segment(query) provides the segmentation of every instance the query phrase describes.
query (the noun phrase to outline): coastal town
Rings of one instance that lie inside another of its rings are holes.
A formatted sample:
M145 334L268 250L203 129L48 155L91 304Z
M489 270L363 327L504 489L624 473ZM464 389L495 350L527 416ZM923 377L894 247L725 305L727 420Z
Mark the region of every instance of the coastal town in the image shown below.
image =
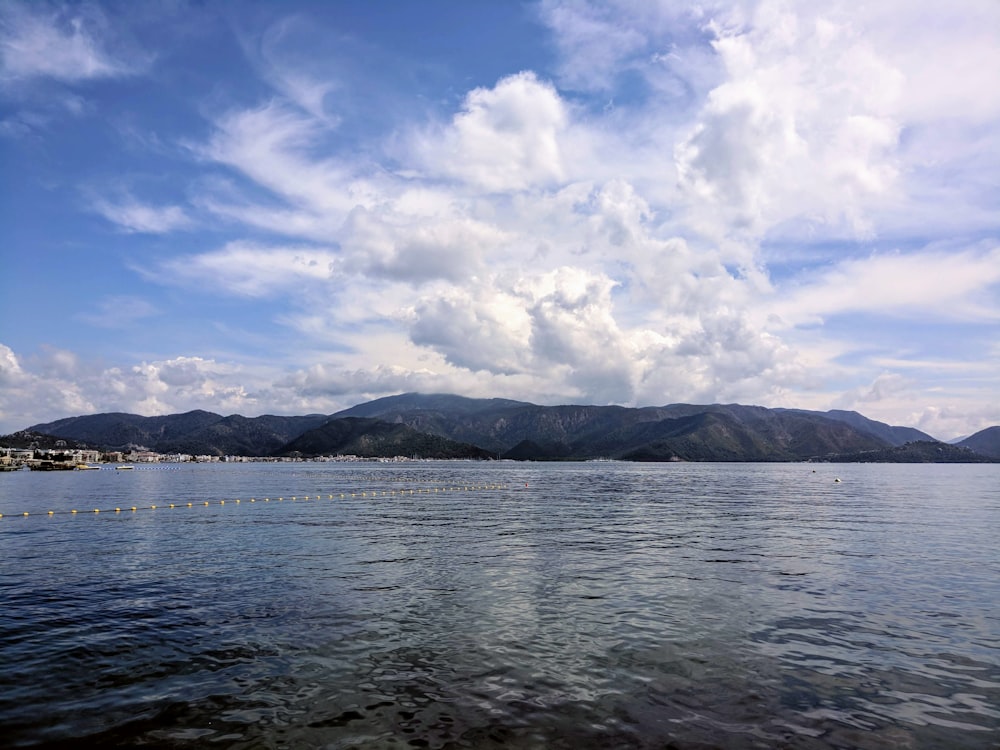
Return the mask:
M136 465L147 466L158 464L204 463L292 463L304 460L326 462L407 462L415 460L411 457L376 458L351 455L337 455L314 457L306 459L295 457L257 457L230 455L198 455L179 453L160 453L140 447L124 451L103 451L92 449L72 448L58 445L54 448L21 448L0 446L0 472L24 470L43 471L81 471L103 469L128 470L136 468Z
M47 471L97 469L106 467L120 469L138 464L227 462L270 461L279 459L262 458L258 459L240 456L219 456L183 454L179 453L165 454L139 447L125 451L104 451L86 448L72 448L58 444L53 448L28 447L24 448L0 446L0 471L10 471L27 469Z

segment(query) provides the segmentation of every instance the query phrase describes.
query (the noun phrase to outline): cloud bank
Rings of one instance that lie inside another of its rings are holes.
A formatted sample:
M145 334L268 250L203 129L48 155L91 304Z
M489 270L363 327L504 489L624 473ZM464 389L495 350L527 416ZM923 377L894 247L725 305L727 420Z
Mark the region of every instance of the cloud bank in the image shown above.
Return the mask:
M201 104L202 133L176 136L194 175L176 201L148 200L134 194L91 201L90 209L119 232L177 238L210 226L226 229L214 245L210 235L132 267L145 284L179 293L266 303L278 358L241 350L171 352L145 362L89 370L78 355L52 352L31 361L4 346L3 424L112 408L151 414L197 408L246 413L330 411L364 399L412 389L506 396L541 402L644 404L727 402L860 410L867 415L949 437L1000 422L1000 232L996 176L1000 171L1000 6L990 2L877 4L753 2L670 6L625 2L551 2L533 8L551 43L555 63L547 70L516 69L434 106L411 106L408 116L364 134L357 107L336 72L323 77L292 51L303 24L275 21L242 50L260 88L243 102ZM4 80L47 77L66 82L134 73L136 68L113 56L106 26L13 5L2 38ZM43 63L36 51L58 40L64 52ZM946 348L913 333L918 326L952 342ZM28 394L41 394L39 408L18 406Z

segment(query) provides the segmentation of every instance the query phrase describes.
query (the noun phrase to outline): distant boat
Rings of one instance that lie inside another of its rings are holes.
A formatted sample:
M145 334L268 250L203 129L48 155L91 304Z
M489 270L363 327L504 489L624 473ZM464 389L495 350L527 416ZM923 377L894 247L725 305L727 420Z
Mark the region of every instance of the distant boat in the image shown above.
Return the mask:
M81 463L76 465L76 470L100 470L100 466L93 466L85 463Z
M133 470L135 466L129 465L119 465L115 467L118 471L124 470Z

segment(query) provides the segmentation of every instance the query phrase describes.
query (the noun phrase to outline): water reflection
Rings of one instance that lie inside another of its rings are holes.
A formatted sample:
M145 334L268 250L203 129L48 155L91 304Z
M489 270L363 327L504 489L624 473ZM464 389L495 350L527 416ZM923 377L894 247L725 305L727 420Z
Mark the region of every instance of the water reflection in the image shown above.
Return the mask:
M213 467L136 480L86 479L94 485L37 484L0 497L0 513L26 495L59 507L106 498L187 499L348 493L342 501L232 505L97 518L34 518L0 526L0 654L5 667L0 676L0 745L68 747L82 739L101 746L346 747L885 748L995 748L1000 742L1000 506L996 468L984 467L835 467L843 482L834 486L829 468L800 465L617 465L424 464L400 467ZM506 490L383 495L397 489L477 483L505 484Z

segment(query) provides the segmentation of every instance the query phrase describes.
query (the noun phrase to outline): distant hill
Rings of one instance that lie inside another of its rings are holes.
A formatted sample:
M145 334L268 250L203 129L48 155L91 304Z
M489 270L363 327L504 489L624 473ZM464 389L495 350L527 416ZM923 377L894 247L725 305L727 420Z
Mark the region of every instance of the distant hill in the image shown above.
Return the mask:
M825 459L832 462L867 463L991 463L1000 462L1000 457L995 458L984 455L967 448L936 441L919 441L870 451L841 454Z
M777 411L788 411L800 413L818 415L845 422L861 432L869 434L893 446L900 446L909 442L926 441L937 442L933 437L914 428L893 426L867 418L857 412L841 410L832 410L824 412L797 410L786 410L781 409Z
M517 401L464 399L458 396L409 394L376 400L338 413L337 417L363 414L456 440L479 445L506 458L544 460L619 458L629 460L712 460L727 461L798 460L842 452L871 450L893 444L867 430L861 431L842 419L832 418L822 413L739 405L677 405L638 408L569 405L548 407Z
M976 433L956 443L957 446L967 448L989 457L1000 459L1000 426L993 426Z
M41 449L50 450L63 448L74 449L84 449L93 447L83 442L30 430L23 430L4 436L0 436L0 446L9 448L28 449Z
M858 432L845 424L815 416L768 413L750 415L723 411L710 411L681 418L665 420L645 426L639 437L629 442L640 444L623 454L622 458L647 461L670 460L779 461L798 460L835 454L843 451L872 449L884 445L875 438Z
M486 412L493 412L507 408L530 407L535 405L525 402L497 398L487 399L478 399L446 394L429 394L407 393L399 395L381 398L359 404L333 415L337 417L347 416L368 417L380 416L389 412L418 410L446 414L472 414Z
M636 408L584 405L543 406L507 399L473 399L447 394L409 393L368 401L332 415L228 417L204 411L155 417L118 413L73 417L35 426L31 430L107 449L141 445L157 451L207 455L327 455L339 453L370 455L498 456L522 460L580 460L604 458L640 461L666 461L935 460L950 456L957 460L971 455L998 456L998 427L983 431L958 444L979 452L949 453L933 438L917 430L873 421L855 412L837 410L826 412L729 404L696 405L686 404ZM935 449L911 447L925 444Z
M81 440L110 450L138 446L159 450L156 446L182 437L224 419L220 415L200 410L180 414L148 417L125 413L106 413L65 418L54 422L36 425L29 429L61 437Z
M274 454L303 433L320 425L329 418L324 415L312 415L296 417L287 417L268 415L250 418L239 415L231 415L179 436L170 438L157 443L158 451L204 455L231 455L268 456Z
M31 429L65 438L74 438L108 450L125 449L131 446L141 446L163 453L184 453L198 455L233 455L268 456L307 430L319 425L329 418L324 415L285 417L267 415L251 418L235 415L227 417L201 410L181 414L150 417L121 413L99 414L68 418L36 426Z
M319 426L311 429L278 450L274 455L310 457L329 455L355 455L361 457L384 457L389 458L398 456L439 459L482 459L493 458L492 454L476 446L457 442L438 436L419 432L401 424L394 424L371 418L348 417L329 420Z

